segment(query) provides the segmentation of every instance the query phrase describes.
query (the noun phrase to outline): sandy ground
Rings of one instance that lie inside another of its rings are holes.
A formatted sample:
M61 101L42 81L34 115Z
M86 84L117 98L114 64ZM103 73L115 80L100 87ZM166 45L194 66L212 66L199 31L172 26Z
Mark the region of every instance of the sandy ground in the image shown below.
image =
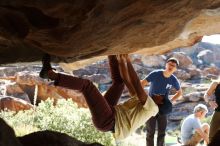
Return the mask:
M117 146L146 146L146 134L144 133L140 134L142 135L136 134L135 133L133 134L126 139L120 142L117 142ZM181 145L176 143L178 142L175 141L171 143L166 142L166 146L179 146ZM156 142L156 137L157 137L155 134L155 140ZM166 138L167 140L167 137L171 137L170 136L166 136ZM176 139L174 136L173 139Z
M117 142L117 146L146 146L146 134L144 133L140 134L142 135L136 134L135 133L133 134L126 139L120 142ZM182 146L177 142L177 138L172 136L166 135L166 146ZM154 140L156 143L156 137L157 137L155 134L155 140ZM207 146L205 145L197 145L200 146ZM156 146L156 144L154 145Z

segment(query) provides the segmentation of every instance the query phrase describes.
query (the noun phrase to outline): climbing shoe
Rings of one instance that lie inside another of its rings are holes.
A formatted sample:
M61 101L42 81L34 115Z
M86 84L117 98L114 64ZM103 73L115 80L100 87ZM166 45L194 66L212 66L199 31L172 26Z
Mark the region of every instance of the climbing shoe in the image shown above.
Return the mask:
M48 71L54 69L51 67L50 60L51 62L51 58L49 54L45 54L42 59L42 68L39 74L40 77L44 79L49 79L48 75Z

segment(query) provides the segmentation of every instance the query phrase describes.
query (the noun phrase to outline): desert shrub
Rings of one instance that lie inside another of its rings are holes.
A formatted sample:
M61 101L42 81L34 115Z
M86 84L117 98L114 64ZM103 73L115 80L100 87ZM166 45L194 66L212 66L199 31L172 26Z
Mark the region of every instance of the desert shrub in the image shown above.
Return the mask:
M54 101L50 99L46 101L40 103L34 110L21 111L15 114L14 112L0 112L0 117L4 119L15 129L16 135L21 136L35 131L44 130L51 130L65 133L82 141L87 142L98 142L108 146L113 145L114 141L111 133L109 132L105 133L97 131L93 125L91 120L91 116L89 110L82 108L78 108L77 105L72 102L72 100L58 100L56 106L53 105Z
M206 123L210 124L212 116L213 115L210 115L208 116L202 120L202 123Z

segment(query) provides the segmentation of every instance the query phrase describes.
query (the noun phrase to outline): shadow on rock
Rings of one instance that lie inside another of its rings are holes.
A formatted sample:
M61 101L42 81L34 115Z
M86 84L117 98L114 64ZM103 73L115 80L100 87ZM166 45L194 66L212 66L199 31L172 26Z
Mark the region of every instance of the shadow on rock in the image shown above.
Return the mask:
M96 143L92 143L90 144L82 142L74 138L69 136L66 134L58 132L48 130L35 132L21 137L16 137L14 131L4 120L0 118L0 146L103 146L102 144Z
M14 131L4 120L0 118L0 146L22 146L22 145L16 137Z
M23 146L58 146L103 146L103 145L96 143L88 144L80 141L63 133L52 131L46 130L44 131L40 131L29 134L22 137L19 137L19 141L23 144Z

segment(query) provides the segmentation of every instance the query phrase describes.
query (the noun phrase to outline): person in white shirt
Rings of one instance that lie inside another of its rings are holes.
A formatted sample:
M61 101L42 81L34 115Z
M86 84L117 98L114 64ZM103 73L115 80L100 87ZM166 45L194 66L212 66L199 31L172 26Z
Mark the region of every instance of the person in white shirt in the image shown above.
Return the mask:
M209 141L209 137L208 139L209 131L209 124L206 123L202 124L201 125L201 120L204 118L208 111L207 106L203 104L198 104L198 105L194 107L194 113L186 117L183 122L181 128L181 139L182 143L188 146L195 146L202 140L204 140L208 145Z

